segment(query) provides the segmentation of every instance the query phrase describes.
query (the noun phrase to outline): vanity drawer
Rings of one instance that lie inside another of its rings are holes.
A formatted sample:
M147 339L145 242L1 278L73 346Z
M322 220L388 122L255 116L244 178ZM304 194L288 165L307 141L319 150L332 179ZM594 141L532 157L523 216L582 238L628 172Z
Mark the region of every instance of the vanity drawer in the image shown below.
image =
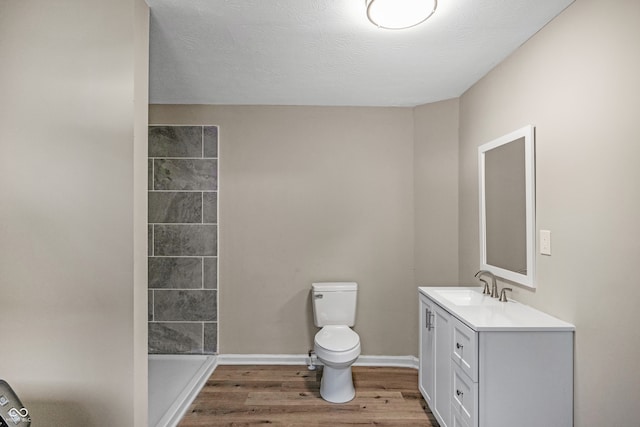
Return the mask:
M466 373L473 382L478 382L478 356L477 333L456 318L452 316L452 343L451 356L454 364L458 366L462 371Z
M467 427L477 427L478 417L477 411L478 409L478 383L471 381L464 371L457 365L453 365L451 397L452 409L454 424Z

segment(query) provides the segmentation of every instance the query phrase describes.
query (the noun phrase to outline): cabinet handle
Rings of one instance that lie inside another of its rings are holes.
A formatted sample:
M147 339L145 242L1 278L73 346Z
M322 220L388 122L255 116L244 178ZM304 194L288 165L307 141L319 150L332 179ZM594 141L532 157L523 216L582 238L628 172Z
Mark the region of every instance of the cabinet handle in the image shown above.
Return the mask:
M463 347L463 345L459 343L456 343L456 348L458 349L462 349Z
M432 314L428 308L426 308L425 311L425 328L429 331L431 331L433 327L432 320Z
M461 397L463 396L463 392L459 390L456 390L456 395Z

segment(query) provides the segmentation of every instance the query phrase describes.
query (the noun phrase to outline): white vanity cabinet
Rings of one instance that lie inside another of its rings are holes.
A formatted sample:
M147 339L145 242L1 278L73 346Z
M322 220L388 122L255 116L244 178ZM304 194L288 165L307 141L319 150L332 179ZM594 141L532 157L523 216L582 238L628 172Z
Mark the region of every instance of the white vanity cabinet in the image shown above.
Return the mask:
M420 288L420 359L419 388L441 427L538 427L542 426L573 427L573 336L575 327L518 302L499 303L496 299L470 304L461 300L454 302L445 298L434 288Z

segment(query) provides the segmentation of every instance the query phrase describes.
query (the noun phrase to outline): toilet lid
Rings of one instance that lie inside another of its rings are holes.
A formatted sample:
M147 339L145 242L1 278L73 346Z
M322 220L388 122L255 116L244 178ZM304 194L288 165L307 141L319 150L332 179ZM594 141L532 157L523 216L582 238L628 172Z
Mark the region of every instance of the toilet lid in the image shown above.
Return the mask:
M315 343L325 349L332 351L347 351L352 349L359 344L359 335L347 326L325 326L315 335Z

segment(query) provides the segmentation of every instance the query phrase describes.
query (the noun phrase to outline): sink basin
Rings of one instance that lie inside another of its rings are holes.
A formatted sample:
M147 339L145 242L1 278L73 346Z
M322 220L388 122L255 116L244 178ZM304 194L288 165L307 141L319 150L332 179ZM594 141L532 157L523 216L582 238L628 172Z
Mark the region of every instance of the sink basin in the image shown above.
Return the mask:
M495 304L499 300L494 299L487 295L483 295L482 293L469 289L440 289L435 292L452 303L459 306L491 305Z

